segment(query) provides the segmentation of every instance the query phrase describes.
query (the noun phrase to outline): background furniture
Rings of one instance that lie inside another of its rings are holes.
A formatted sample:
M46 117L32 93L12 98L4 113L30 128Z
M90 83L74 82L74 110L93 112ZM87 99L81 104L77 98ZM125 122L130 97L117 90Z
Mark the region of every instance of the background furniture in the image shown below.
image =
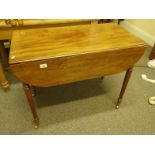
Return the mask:
M150 60L155 59L155 43L150 54L149 58Z
M4 68L8 68L8 58L6 50L4 46L3 41L0 40L0 54L1 58L4 58L0 60L4 61L3 62L4 66ZM1 62L0 65L0 82L2 86L5 91L9 90L10 86L9 88L9 84L5 76L3 68Z

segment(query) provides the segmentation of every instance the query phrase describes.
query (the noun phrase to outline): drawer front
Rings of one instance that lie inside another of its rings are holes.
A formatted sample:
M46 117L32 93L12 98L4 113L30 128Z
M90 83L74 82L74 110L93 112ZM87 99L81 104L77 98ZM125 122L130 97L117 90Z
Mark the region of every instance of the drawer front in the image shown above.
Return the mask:
M22 81L29 84L36 86L45 87L63 84L88 79L121 72L133 66L139 59L143 54L145 49L145 47L135 47L137 48L119 50L103 52L95 53L89 53L80 55L76 55L63 57L51 58L47 60L42 60L30 62L25 62L17 64L14 64L10 65L10 69L14 75L15 75Z

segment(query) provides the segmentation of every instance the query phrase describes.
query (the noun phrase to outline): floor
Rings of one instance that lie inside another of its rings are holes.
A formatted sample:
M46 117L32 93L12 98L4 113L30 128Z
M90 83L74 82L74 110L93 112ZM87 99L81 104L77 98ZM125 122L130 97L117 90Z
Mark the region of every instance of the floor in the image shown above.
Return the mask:
M144 55L135 67L121 105L119 109L115 109L115 103L116 103L124 76L124 73L122 73L110 76L106 76L103 80L99 79L94 79L70 84L56 87L52 87L44 89L38 88L36 97L38 114L40 118L40 126L38 129L34 129L31 112L22 88L21 82L10 74L6 73L11 85L11 91L5 93L0 86L0 134L96 134L94 135L101 134L107 135L112 134L155 134L155 106L149 105L148 100L149 97L155 95L155 87L151 84L142 80L140 74L145 73L151 78L155 78L155 71L145 66L146 64L150 50L148 47Z

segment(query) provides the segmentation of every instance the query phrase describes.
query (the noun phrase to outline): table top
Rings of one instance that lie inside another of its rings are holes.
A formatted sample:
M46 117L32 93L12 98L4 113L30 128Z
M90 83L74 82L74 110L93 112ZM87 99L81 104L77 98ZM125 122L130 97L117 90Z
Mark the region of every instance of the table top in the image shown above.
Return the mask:
M50 28L35 29L23 30L17 30L13 32L10 54L9 59L9 63L11 64L30 61L41 60L52 58L78 55L95 52L107 52L113 50L117 52L117 49L122 49L133 48L139 46L146 46L144 42L140 39L135 36L122 28L118 25L114 23L109 23L105 24L100 24L84 25L64 27Z

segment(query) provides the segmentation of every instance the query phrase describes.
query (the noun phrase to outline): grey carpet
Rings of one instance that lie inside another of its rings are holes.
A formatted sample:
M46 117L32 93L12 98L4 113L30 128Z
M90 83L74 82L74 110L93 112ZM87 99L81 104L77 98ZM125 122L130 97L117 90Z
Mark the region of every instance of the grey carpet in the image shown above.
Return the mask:
M21 83L13 76L9 73L6 73L11 85L11 90L6 93L0 87L0 134L155 134L155 106L148 105L148 97L155 95L155 86L142 80L140 75L145 72L150 77L155 79L155 70L145 67L148 60L148 55L150 51L149 47L145 54L136 65L140 67L135 67L120 108L116 111L115 106L120 90L123 78L124 78L124 73L117 74L105 77L103 81L99 79L95 79L83 81L61 86L46 88L37 88L37 98L36 96L38 114L40 118L40 125L39 129L34 129L33 125L31 112L26 99Z

